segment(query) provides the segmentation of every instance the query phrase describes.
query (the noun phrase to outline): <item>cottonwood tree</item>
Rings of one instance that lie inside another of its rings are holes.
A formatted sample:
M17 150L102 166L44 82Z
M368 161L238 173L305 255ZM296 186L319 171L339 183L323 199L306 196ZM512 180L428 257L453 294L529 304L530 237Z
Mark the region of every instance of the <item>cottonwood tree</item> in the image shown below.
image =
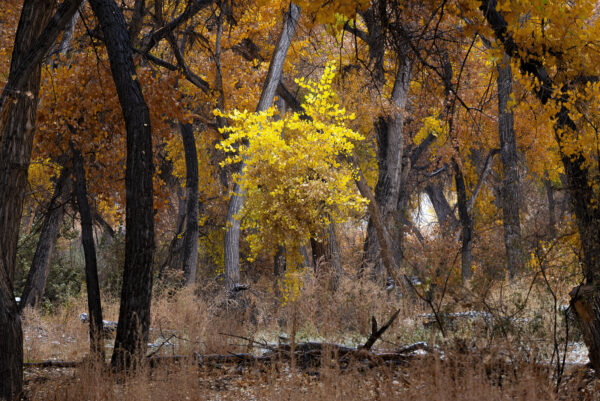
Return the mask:
M22 389L22 368L23 358L21 322L13 292L13 283L19 226L35 129L35 121L42 60L67 22L71 19L81 2L77 1L64 1L53 16L55 1L24 1L14 43L9 74L0 99L0 129L2 136L0 147L0 336L0 375L3 379L0 383L0 399L18 399Z

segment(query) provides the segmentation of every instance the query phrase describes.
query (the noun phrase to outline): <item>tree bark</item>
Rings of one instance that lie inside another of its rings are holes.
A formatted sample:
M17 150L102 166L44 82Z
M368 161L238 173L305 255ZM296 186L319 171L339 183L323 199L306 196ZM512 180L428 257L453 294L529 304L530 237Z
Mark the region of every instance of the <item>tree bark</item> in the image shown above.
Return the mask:
M395 110L389 117L380 117L375 126L377 137L379 175L375 190L375 198L391 238L396 264L400 266L402 221L402 212L398 210L403 174L404 134L403 135L404 113L407 104L412 68L412 61L407 53L399 54L398 68L391 97ZM368 260L373 263L376 271L381 271L380 247L372 222L368 225L366 245L366 252Z
M193 285L196 280L196 274L198 258L198 234L199 232L198 223L198 161L195 141L192 124L184 124L180 123L181 134L184 148L186 168L186 226L183 244L183 268L186 285Z
M508 107L508 103L512 90L512 74L509 57L505 55L503 62L497 65L498 73L497 83L498 89L498 124L500 140L500 152L503 168L504 176L501 189L501 205L503 217L504 239L508 272L511 279L516 273L522 270L523 266L519 209L520 199L518 186L519 182L517 165L518 159L516 140L514 129L514 117L512 112Z
M311 244L315 274L321 276L324 272L330 279L330 289L335 291L338 287L342 272L341 259L335 231L335 226L333 222L330 222L327 227L324 241L311 238Z
M546 192L548 204L548 213L549 217L548 224L548 234L547 236L549 240L556 238L556 214L555 207L556 209L556 204L554 196L554 190L552 184L550 180L546 178L544 181Z
M300 8L291 2L290 8L286 15L282 32L277 44L270 63L267 75L256 110L256 112L266 111L273 104L273 100L282 75L284 62L298 23L300 15ZM242 188L235 182L229 202L227 214L227 223L224 244L224 258L226 282L226 289L230 290L240 281L239 250L241 223L238 216L244 204L245 194ZM238 170L238 174L242 175L244 167L243 161Z
M56 183L54 193L47 210L34 256L21 297L21 301L19 307L21 310L27 307L37 308L40 302L44 292L50 268L50 262L59 233L65 210L65 205L71 193L71 180L70 176L71 172L69 168L63 167Z
M468 209L468 200L464 178L462 171L457 162L453 159L454 175L456 188L459 219L462 227L461 238L462 243L461 252L461 277L464 282L470 279L472 275L472 248L473 226L471 215Z
M23 359L22 329L17 305L14 298L13 286L19 226L34 135L42 59L56 39L62 27L60 19L53 19L46 27L55 4L54 0L25 0L23 5L14 44L9 75L0 99L0 295L0 400L16 400L21 396L23 381L22 371Z
M274 275L277 279L278 278L282 276L286 270L286 250L284 246L278 246L277 252L276 253L274 257Z
M441 185L437 183L430 183L425 187L425 191L434 209L438 223L441 229L442 233L448 234L454 231L458 225L458 222L451 207L448 202Z
M152 181L154 170L152 148L152 137L149 111L138 82L127 28L122 12L113 0L90 0L90 4L101 25L108 54L112 73L124 118L127 133L126 196L126 230L125 261L118 326L114 350L111 362L112 366L118 369L127 369L141 363L145 353L149 330L153 272L154 234L153 187Z
M103 323L99 284L98 278L96 253L93 235L93 224L91 212L87 196L86 179L82 156L80 151L72 144L71 145L73 156L73 166L75 181L75 196L80 217L82 245L83 246L85 261L85 272L88 301L88 311L90 319L89 329L90 331L90 351L92 355L102 361L104 360Z

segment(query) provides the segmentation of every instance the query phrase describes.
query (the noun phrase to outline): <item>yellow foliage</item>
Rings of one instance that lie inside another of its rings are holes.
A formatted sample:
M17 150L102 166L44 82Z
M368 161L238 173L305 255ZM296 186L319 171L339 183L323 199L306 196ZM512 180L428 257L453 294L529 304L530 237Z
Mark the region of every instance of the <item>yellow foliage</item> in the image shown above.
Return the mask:
M297 80L298 84L307 91L303 114L295 113L275 118L275 109L271 108L265 112L255 113L235 110L225 115L215 110L215 114L226 117L230 120L231 126L220 130L229 137L216 146L231 154L224 163L229 164L244 161L243 174L235 178L246 193L246 203L241 213L242 227L250 233L247 238L254 256L262 249L273 250L278 245L285 245L290 252L290 261L300 261L299 255L294 256L294 250L311 236L319 235L332 220L337 222L345 220L353 213L364 210L365 200L357 194L354 185L354 171L342 160L354 150L354 142L363 140L363 136L347 127L346 123L354 118L335 102L332 84L336 69L331 62L326 68L319 82ZM288 264L288 269L293 270L293 262Z

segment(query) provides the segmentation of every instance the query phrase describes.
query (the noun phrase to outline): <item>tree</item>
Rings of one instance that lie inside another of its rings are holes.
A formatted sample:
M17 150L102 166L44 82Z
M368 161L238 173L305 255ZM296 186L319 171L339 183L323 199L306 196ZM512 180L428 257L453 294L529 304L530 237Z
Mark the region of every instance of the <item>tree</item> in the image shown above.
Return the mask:
M498 93L498 129L500 140L500 154L503 167L504 177L501 189L501 204L503 216L504 238L509 276L513 278L517 272L522 270L523 266L521 240L521 234L519 210L520 199L518 186L519 182L517 165L518 159L516 140L514 129L514 116L508 105L510 100L512 89L512 75L509 57L504 57L503 61L497 65L498 75L497 79Z
M295 4L291 3L289 11L286 15L281 35L277 43L264 84L260 99L256 109L257 112L265 112L273 103L276 91L282 76L284 62L298 23L300 15L300 10ZM240 270L239 263L239 246L241 226L238 216L244 204L244 193L237 183L234 186L229 203L227 214L227 224L224 244L226 287L229 291L238 283L240 278L239 274ZM239 168L240 174L243 170L244 164L242 163Z
M27 307L38 307L45 289L50 267L51 258L59 232L60 226L63 219L66 204L71 196L71 169L65 166L61 170L60 174L56 182L54 193L51 200L48 205L46 214L44 218L38 243L27 279L21 296L20 309Z
M126 232L125 261L118 326L114 351L111 362L114 367L123 368L133 367L140 363L145 353L150 323L150 310L152 286L154 243L153 172L152 134L149 110L143 96L133 61L129 36L123 14L113 0L90 0L90 4L101 26L110 62L112 74L122 110L127 133L126 198Z
M75 196L80 217L81 225L81 236L85 260L85 272L88 301L88 306L90 337L90 350L92 355L102 361L104 361L103 323L99 284L98 279L96 252L93 234L93 227L92 216L87 196L86 179L82 156L80 151L72 144L73 163Z
M17 239L35 128L35 119L40 79L41 61L66 23L71 19L81 2L75 1L65 1L52 19L54 1L25 1L22 9L14 45L8 79L0 98L0 129L2 136L0 147L0 339L0 375L3 379L0 383L0 399L17 399L20 395L22 387L22 367L23 359L21 323L13 293L13 284Z

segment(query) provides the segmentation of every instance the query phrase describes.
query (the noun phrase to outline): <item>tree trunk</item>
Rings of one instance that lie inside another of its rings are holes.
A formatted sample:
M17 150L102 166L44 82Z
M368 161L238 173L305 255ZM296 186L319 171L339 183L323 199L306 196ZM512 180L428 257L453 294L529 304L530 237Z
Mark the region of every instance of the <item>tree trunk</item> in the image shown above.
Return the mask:
M498 87L498 124L500 140L500 151L504 175L501 190L501 205L503 217L504 239L509 277L513 278L517 272L523 269L523 259L521 245L521 236L519 210L520 197L518 187L519 181L517 165L518 159L516 140L514 129L514 116L508 105L512 90L512 75L509 57L505 55L503 62L497 65L498 73L497 83Z
M402 217L398 210L403 174L404 133L403 135L404 112L408 98L408 94L411 78L412 62L407 53L399 54L399 63L391 98L396 111L386 118L380 117L375 126L377 137L379 174L375 190L375 198L391 238L396 264L400 265L402 226ZM374 266L376 271L382 271L377 236L372 223L368 225L366 245L366 251L368 259Z
M329 288L335 291L338 287L342 272L341 259L335 231L335 227L333 222L331 222L327 225L325 240L318 240L314 238L311 238L311 244L315 274L320 275L324 274L330 279Z
M282 276L286 270L286 250L284 246L278 246L277 252L276 253L274 257L274 275L277 279L278 278Z
M38 307L44 292L50 268L50 264L56 241L58 237L65 210L65 205L71 193L71 180L70 176L71 172L69 168L63 167L56 183L54 193L47 210L34 256L21 297L21 301L19 307L21 310L26 307Z
M73 155L73 167L75 179L75 196L80 217L81 227L82 245L84 250L86 283L88 299L88 311L90 319L89 327L90 333L90 350L91 354L100 360L104 362L103 324L99 284L97 270L97 263L95 245L93 235L93 225L91 212L87 196L86 179L82 156L79 150L71 143Z
M556 236L556 215L555 208L556 204L554 196L554 192L551 181L549 179L545 179L544 181L546 192L548 204L548 213L549 217L548 224L548 234L547 236L549 240L553 240Z
M184 148L186 168L186 219L186 227L183 242L183 268L186 285L193 285L196 280L196 274L198 259L198 235L199 231L198 224L198 160L193 128L190 124L180 124L181 134Z
M274 97L282 75L284 62L298 23L300 15L300 8L291 2L289 12L287 12L282 32L272 57L267 75L256 111L257 112L265 111L272 105ZM239 246L241 225L241 221L237 218L243 206L245 196L244 192L236 182L228 205L227 218L227 223L224 244L224 258L226 281L226 289L230 290L240 281L239 250ZM242 162L238 170L238 174L243 175L244 163Z
M41 68L41 61L56 38L62 27L60 18L52 20L46 27L55 4L54 0L25 0L23 5L14 44L9 75L0 100L0 296L0 366L0 400L16 400L21 396L23 381L22 370L23 358L22 333L20 317L14 297L13 286L19 226L26 186L34 134ZM54 29L48 30L48 25ZM58 11L65 11L63 7Z
M112 357L112 366L121 369L132 367L143 360L149 333L153 270L154 239L153 174L152 134L149 112L138 81L126 24L121 11L113 0L89 0L92 8L101 25L108 54L112 73L124 118L127 134L127 158L125 183L126 189L126 232L125 261L118 326L114 350Z
M434 209L438 223L443 233L447 234L452 232L456 229L458 222L451 207L448 202L441 185L437 183L430 183L425 187L425 191Z
M466 281L470 279L472 275L472 253L473 223L468 208L468 199L463 174L457 162L453 160L455 182L457 194L457 198L459 217L462 229L461 236L462 245L461 252L461 276L463 281Z

